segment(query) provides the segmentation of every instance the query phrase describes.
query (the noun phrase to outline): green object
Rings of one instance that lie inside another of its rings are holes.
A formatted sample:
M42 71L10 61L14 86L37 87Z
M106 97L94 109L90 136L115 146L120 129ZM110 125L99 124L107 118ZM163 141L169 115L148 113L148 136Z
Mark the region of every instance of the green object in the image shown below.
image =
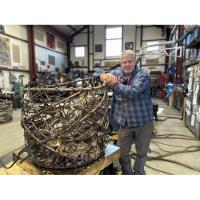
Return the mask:
M19 82L14 84L12 90L14 92L13 101L13 107L16 108L21 108L22 104L23 88L23 84L22 80Z

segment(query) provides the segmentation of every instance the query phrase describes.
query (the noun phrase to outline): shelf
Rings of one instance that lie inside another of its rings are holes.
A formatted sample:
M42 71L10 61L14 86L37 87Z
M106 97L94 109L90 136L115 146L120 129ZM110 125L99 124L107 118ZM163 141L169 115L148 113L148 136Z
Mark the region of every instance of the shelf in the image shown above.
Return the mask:
M111 68L115 66L113 66L94 66L94 68Z
M17 69L12 69L5 67L0 66L0 72L1 70L6 71L19 72L24 72L29 73L29 70Z
M89 67L87 66L74 66L72 67L71 65L70 69L84 69Z

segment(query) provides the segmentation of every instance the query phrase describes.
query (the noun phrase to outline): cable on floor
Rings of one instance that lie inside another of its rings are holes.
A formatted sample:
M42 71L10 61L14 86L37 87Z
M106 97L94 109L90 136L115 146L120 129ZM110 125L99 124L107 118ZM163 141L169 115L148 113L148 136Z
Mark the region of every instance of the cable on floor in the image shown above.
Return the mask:
M163 161L170 162L178 165L189 169L195 171L200 172L200 169L195 168L185 164L177 161L171 160L165 158L159 157L155 158L157 157L153 157L151 158L147 157L147 161L154 161L152 160ZM154 169L158 171L162 172L161 171L165 173L169 173L168 172L160 170L161 169L156 169L156 168ZM135 158L133 154L130 154L130 156L132 159L136 159Z
M152 169L156 171L162 172L162 173L170 175L175 175L168 172L155 168L150 166L145 163L145 166L148 168ZM135 160L135 155L133 154L134 152L131 154L130 153L130 157Z
M196 146L195 145L187 147L183 150L178 151L170 152L166 154L161 155L159 152L150 150L151 153L156 153L159 155L157 156L147 156L147 161L157 160L169 162L179 165L192 170L195 171L200 172L200 169L197 169L193 167L180 162L171 160L164 158L165 157L166 157L177 154L183 153L187 153L196 152L200 151L200 146ZM131 158L134 159L135 159L136 154L135 152L131 152L130 155ZM170 173L155 168L155 170L168 174L167 173L169 174ZM191 148L198 148L193 150L188 150Z
M195 168L185 164L177 161L171 160L164 158L159 158L158 160L172 163L179 165L192 170L195 171L200 172L200 169Z
M153 133L152 139L178 139L187 140L198 141L193 137L187 136L185 135L177 134L173 134L169 135L171 134L166 134L160 135L156 134L156 135ZM180 137L173 137L175 136L182 136Z
M157 159L170 156L183 153L189 153L196 152L200 151L200 149L197 149L193 150L186 150L188 151L185 150L181 151L177 151L173 152L160 155L156 157L152 156L148 156L147 160L157 160Z
M168 146L173 147L186 148L187 148L187 146L183 146L175 145L168 144L156 141L151 141L151 143L156 143Z
M170 175L175 175L168 172L155 168L150 166L146 164L145 165L146 167L152 169L156 171L158 171L165 174Z
M166 154L162 155L159 152L150 150L151 153L156 153L159 155L157 156L149 156L147 157L147 161L157 160L169 162L179 165L194 171L200 172L200 169L198 169L196 168L180 162L171 160L164 158L165 157L177 154L183 153L187 153L196 152L200 151L200 146L198 145L194 145L186 147L174 145L171 145L160 142L154 141L152 141L150 142L157 146L160 150L167 152ZM165 134L159 135L156 129L154 127L152 140L159 139L173 139L190 140L195 141L197 140L193 137L185 135L179 134ZM172 151L168 151L162 148L158 145L159 143L165 145L169 146L185 148L182 150L176 151L170 152ZM178 119L182 120L181 118L175 117L166 117L165 115L166 118L162 120L158 120L160 121L164 121L171 118L174 119ZM129 156L133 159L135 159L135 152L132 152ZM170 173L163 171L159 169L154 168L155 170L159 171L163 173L170 174ZM153 169L153 167L145 165L148 167L152 169ZM188 150L192 148L197 148L193 150Z
M182 120L182 118L181 117L173 116L168 116L162 115L164 116L160 115L158 117L166 117L164 119L160 119L158 118L157 122L158 121L166 121L168 119L177 119Z
M190 138L196 140L193 136L184 135L180 134L176 134L172 133L174 134L159 134L155 136L158 137L163 137L161 136L165 137L178 136L184 136L182 137Z
M187 149L196 148L200 150L200 146L198 145L192 145L190 146L189 146L183 148L185 149L178 152L184 151L182 152L189 150ZM164 149L159 146L161 145L158 145L155 141L151 141L151 143L155 145L161 150L169 153L173 153L174 151L169 151ZM171 146L173 146L172 144ZM175 151L175 152L176 152L177 151Z

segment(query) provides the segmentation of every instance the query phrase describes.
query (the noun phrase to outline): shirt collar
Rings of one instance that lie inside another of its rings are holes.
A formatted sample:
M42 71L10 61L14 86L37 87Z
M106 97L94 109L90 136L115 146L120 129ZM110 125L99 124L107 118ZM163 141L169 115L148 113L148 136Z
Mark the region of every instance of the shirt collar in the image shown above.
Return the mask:
M135 68L129 76L133 77L136 73L138 70L139 68L136 64ZM123 73L123 70L121 69L123 76L127 76Z

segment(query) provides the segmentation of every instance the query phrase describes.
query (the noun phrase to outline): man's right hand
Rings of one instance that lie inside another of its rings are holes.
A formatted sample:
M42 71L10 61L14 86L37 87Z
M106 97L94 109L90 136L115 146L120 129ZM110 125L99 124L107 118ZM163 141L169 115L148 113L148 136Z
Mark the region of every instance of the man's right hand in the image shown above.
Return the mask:
M117 77L110 73L104 73L100 75L100 80L105 83L112 86L116 84L118 81Z

